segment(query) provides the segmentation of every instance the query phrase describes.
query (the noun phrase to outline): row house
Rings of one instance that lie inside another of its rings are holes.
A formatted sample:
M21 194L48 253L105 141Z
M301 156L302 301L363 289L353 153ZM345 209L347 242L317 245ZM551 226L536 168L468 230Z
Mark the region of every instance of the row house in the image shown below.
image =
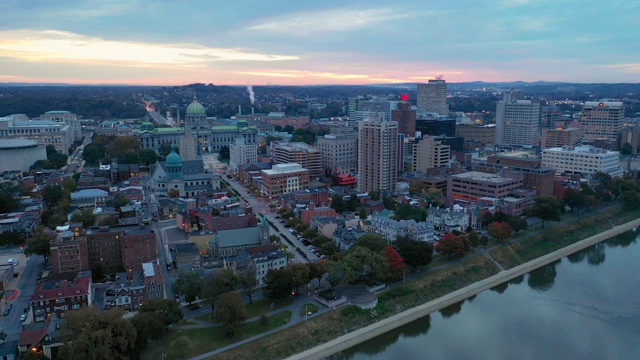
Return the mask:
M417 222L414 220L394 220L387 217L375 214L370 218L370 222L367 231L381 235L391 242L396 241L399 236L406 237L412 240L431 242L434 238L434 227L432 223L428 222Z
M92 301L91 278L91 272L87 270L71 272L54 275L37 285L30 300L30 304L35 322L41 322L46 320L48 316L55 313L59 317L63 317L65 312L91 306Z

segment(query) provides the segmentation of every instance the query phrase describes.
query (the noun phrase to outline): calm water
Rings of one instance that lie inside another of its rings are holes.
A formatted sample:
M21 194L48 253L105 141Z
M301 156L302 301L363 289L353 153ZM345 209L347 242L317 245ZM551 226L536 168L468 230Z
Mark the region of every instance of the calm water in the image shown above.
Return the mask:
M484 292L463 302L456 304L373 339L332 357L333 360L354 359L533 359L640 359L640 244L635 233L627 233L575 254Z

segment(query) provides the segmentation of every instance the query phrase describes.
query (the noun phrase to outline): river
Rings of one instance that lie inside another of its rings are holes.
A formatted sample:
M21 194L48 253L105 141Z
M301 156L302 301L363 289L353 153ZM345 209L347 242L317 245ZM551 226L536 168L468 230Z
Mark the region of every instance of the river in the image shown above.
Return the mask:
M332 356L331 360L390 359L405 360L424 359L640 359L640 244L637 233L630 232L613 238L538 269L472 297Z

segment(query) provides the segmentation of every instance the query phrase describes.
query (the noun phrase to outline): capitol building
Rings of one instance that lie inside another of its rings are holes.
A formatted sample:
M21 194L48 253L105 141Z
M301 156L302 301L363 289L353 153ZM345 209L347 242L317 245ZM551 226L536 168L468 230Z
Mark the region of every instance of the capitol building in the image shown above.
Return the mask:
M254 126L250 126L246 120L239 120L236 125L216 125L208 120L204 106L195 99L187 108L183 127L155 127L151 122L145 122L134 134L140 141L141 147L159 151L165 143L179 144L179 151L183 160L193 160L199 158L202 153L208 153L219 152L222 146L228 146L238 138L242 138L247 145L258 145L258 129Z

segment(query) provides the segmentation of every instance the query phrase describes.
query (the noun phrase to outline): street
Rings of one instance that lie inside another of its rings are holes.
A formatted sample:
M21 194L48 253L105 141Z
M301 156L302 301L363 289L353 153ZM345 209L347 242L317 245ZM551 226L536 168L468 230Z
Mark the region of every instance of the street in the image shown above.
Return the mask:
M18 291L18 296L7 303L4 303L2 308L5 309L8 304L12 305L12 308L7 316L2 316L2 327L8 335L7 341L17 340L22 329L22 323L19 317L24 313L24 309L29 306L31 297L34 292L37 282L37 273L44 268L44 257L37 255L33 255L27 258L25 266L20 268L22 272L19 277L17 285L14 289ZM27 322L32 321L33 317L32 310L27 318ZM17 249L16 253L22 253L22 250Z

